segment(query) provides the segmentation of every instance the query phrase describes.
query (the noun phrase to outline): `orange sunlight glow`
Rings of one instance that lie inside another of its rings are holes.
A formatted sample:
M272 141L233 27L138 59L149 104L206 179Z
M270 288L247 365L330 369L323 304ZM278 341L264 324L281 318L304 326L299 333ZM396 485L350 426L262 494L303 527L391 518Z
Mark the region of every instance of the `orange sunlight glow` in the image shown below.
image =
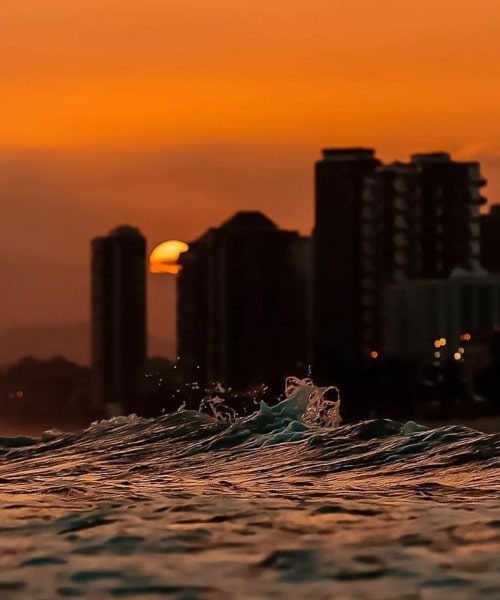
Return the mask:
M44 0L43 11L38 0L3 0L0 28L0 51L5 58L0 65L3 109L0 114L1 144L8 147L50 147L100 145L177 144L223 140L308 144L355 143L365 140L378 144L404 140L412 149L429 145L445 149L495 146L500 135L500 119L497 100L500 90L497 61L500 50L498 27L498 0L455 0L451 10L449 0L420 0L417 8L397 0L372 1L314 0L306 4L287 0L221 0L215 4L192 0L144 0L139 4L130 0Z
M176 275L180 272L181 266L178 261L181 254L187 251L189 247L187 243L177 240L170 240L162 243L155 247L150 256L149 262L151 273L164 273Z

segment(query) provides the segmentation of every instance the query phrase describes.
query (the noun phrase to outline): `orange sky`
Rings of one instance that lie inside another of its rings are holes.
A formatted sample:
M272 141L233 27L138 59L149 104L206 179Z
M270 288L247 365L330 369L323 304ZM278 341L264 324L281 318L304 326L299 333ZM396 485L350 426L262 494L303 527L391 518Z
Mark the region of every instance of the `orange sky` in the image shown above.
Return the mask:
M212 0L2 0L0 15L0 205L1 209L0 280L5 283L0 301L0 330L19 323L62 322L88 319L88 239L126 221L142 228L151 246L168 237L191 239L240 208L261 208L282 226L309 232L312 224L312 165L323 146L363 144L376 147L381 159L405 159L414 151L450 150L456 158L479 159L490 185L484 190L490 201L500 201L500 12L498 0L421 0L407 3L400 0ZM173 338L173 281L156 278L152 281L150 327L159 336Z

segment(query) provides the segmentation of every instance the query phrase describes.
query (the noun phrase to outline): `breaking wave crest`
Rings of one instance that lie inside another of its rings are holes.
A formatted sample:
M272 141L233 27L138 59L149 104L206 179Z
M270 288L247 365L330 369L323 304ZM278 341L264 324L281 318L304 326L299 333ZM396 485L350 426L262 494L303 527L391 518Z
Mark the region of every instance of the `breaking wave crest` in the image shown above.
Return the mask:
M448 426L430 430L413 422L402 423L388 419L370 420L350 425L341 425L339 392L335 387L318 388L308 379L287 378L284 400L271 407L261 400L259 410L241 418L229 411L217 398L204 406L205 412L185 410L151 419L145 419L132 415L93 423L87 429L74 433L48 431L39 438L21 437L0 439L0 473L4 491L15 491L22 484L22 492L42 492L62 488L80 492L85 496L92 496L97 489L87 482L101 482L100 492L119 493L133 489L140 495L152 489L171 489L174 472L177 490L196 489L197 493L212 493L218 480L231 481L226 490L236 495L293 493L300 478L307 478L307 485L338 487L338 473L350 473L351 485L364 486L367 474L376 473L379 483L383 478L410 487L438 478L452 483L456 479L485 490L498 485L498 471L500 464L500 435L483 433L461 426Z
M415 423L381 419L341 425L341 400L337 388L317 388L310 380L287 379L285 398L272 407L261 400L259 408L247 416L237 416L219 396L207 398L199 411L185 410L148 420L133 415L97 422L78 432L47 431L40 437L0 438L0 498L2 543L5 550L0 567L0 597L6 590L9 598L108 597L196 599L200 600L292 597L296 599L342 597L357 599L441 598L443 591L457 598L499 597L499 550L500 436L456 426L429 429Z

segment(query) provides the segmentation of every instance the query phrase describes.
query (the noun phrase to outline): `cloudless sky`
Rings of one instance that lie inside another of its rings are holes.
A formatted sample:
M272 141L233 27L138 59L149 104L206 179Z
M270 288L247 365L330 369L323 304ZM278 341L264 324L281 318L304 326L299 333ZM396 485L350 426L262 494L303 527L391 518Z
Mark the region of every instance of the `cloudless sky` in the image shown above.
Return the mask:
M500 11L498 0L308 0L140 0L2 0L0 10L0 283L0 330L18 324L80 322L89 319L89 240L126 221L142 229L151 247L168 238L192 239L240 209L262 209L281 226L310 233L313 213L313 164L324 146L351 145L374 146L382 160L406 160L413 151L449 150L455 158L480 160L489 185L484 191L490 202L500 201ZM150 277L150 330L160 337L173 337L173 278Z

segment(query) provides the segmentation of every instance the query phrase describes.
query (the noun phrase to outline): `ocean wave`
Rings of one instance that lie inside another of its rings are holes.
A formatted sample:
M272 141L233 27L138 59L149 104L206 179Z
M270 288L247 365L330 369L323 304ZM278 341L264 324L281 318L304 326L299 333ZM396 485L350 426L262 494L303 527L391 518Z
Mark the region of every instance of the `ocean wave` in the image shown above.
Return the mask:
M130 597L216 598L341 597L385 599L441 597L443 590L460 598L498 597L500 460L500 435L486 434L459 425L429 429L416 423L379 419L341 425L339 390L315 387L309 380L288 381L286 397L272 407L262 402L254 413L239 418L218 401L204 403L205 412L186 410L148 420L133 415L96 422L78 432L47 431L40 437L0 437L0 497L2 542L5 550L0 569L0 591L16 598L80 596L89 598Z
M273 406L264 403L252 414L228 422L214 414L185 410L151 419L145 419L132 415L93 423L86 429L73 433L48 431L39 438L22 437L0 438L0 478L3 492L35 493L70 489L92 496L98 483L100 491L119 494L133 490L139 495L160 489L198 489L200 493L212 493L216 481L230 482L218 487L233 494L258 492L274 494L296 489L301 478L307 479L307 486L324 484L339 485L338 474L350 473L350 485L364 485L363 479L368 474L405 484L409 481L419 485L434 479L450 481L450 474L454 468L455 478L482 489L498 486L500 461L500 435L483 433L465 427L449 426L430 429L413 422L402 423L388 419L370 420L354 424L340 425L340 398L333 400L321 396L327 388L317 388L308 380L297 380L288 389L285 399ZM317 424L321 417L328 423Z

